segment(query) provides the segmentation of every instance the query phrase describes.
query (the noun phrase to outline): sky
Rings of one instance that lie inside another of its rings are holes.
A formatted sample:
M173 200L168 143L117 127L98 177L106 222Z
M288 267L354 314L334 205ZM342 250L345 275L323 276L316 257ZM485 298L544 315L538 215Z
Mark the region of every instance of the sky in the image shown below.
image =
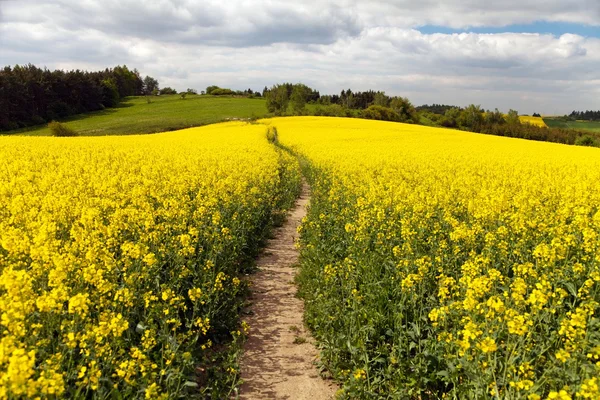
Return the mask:
M600 109L600 0L417 0L365 1L343 0L309 0L303 1L241 0L0 0L0 65L31 64L52 69L96 69L125 64L159 80L161 87L204 89L207 85L256 90L280 82L302 82L325 93L333 94L349 88L355 91L372 89L408 97L414 104L439 103L458 105L478 104L487 109L515 109L522 113L566 114L573 110Z

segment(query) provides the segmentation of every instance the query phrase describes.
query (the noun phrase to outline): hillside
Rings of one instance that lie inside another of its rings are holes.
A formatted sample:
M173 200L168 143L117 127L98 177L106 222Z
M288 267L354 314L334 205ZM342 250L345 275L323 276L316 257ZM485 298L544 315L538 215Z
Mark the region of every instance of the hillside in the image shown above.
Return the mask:
M232 97L222 97L191 95L184 100L177 95L150 96L151 103L148 103L146 97L141 96L128 98L115 108L108 108L104 110L82 114L68 118L63 121L68 126L84 136L93 136L135 134L153 133L209 124L226 120L232 118L244 118L263 117L267 112L264 100ZM16 134L38 136L47 136L51 134L45 124L35 127L7 132L6 134Z

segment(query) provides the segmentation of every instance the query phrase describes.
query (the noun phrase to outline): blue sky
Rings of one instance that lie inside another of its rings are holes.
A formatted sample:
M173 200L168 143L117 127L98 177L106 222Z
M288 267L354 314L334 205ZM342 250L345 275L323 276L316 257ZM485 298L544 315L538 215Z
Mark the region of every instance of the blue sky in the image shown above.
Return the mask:
M440 33L447 34L469 32L481 34L516 33L530 33L551 34L558 37L564 34L573 34L588 37L600 38L600 25L592 25L564 22L535 21L537 22L525 24L515 24L499 27L467 27L459 29L441 26L426 25L415 28L422 33L427 34Z
M141 2L137 0L0 0L0 65L32 63L42 67L68 69L99 69L124 63L158 79L162 86L202 89L209 85L258 90L278 82L302 82L324 93L338 93L343 89L384 91L388 94L406 96L415 104L442 103L463 106L473 103L488 109L515 109L523 113L565 114L575 109L600 109L600 0L505 0L493 2L485 0L298 0L293 2L265 0L157 0Z

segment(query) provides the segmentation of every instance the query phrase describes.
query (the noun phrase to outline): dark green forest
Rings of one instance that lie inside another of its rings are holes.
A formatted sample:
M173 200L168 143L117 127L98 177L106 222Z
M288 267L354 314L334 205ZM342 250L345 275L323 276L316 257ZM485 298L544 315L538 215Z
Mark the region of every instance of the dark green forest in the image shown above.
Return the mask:
M158 88L158 82L150 77L142 78L137 70L131 70L126 66L118 66L95 72L77 70L67 71L42 69L30 64L25 66L6 67L0 71L0 131L6 131L49 122L73 115L117 106L124 97L156 92Z
M568 116L573 120L595 121L600 121L600 110L598 111L593 111L589 110L587 111L574 111Z

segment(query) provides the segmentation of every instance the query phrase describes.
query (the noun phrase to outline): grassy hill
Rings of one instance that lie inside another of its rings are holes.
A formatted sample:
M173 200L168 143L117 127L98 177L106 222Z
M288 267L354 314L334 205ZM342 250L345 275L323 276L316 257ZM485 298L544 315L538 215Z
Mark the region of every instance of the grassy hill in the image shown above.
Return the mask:
M256 99L191 95L184 100L178 95L163 95L151 98L150 104L145 97L131 97L122 102L119 107L73 116L61 121L81 135L88 136L135 134L153 133L215 123L231 118L242 118L263 117L267 112L264 99ZM34 135L38 136L51 135L46 125L33 127L4 133L7 134Z
M553 128L573 129L585 131L585 130L600 133L600 121L567 121L557 118L548 117L544 117L543 119L547 126Z

